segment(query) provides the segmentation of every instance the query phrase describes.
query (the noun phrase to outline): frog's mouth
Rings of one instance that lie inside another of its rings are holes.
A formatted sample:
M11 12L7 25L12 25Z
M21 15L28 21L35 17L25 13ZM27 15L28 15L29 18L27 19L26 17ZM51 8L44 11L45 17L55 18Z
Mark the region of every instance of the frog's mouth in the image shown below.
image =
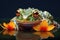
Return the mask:
M41 22L41 20L32 21L26 20L17 20L18 23L25 24L37 24Z

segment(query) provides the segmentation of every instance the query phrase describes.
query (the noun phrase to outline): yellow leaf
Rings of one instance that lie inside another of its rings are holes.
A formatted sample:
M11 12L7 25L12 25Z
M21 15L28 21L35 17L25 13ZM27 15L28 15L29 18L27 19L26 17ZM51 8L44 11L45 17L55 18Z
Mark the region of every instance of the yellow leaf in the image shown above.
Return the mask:
M3 23L4 28L5 27L7 27L9 26L5 23Z
M43 27L41 26L46 27L48 26L48 22L45 20L44 20L40 23L40 27Z
M33 27L34 30L37 31L50 31L54 29L56 27L53 25L48 25L48 22L45 20L44 20L38 25Z
M7 24L9 25L14 28L15 28L15 25L13 21L11 21Z
M6 29L11 30L15 29L16 27L14 26L16 26L14 22L12 21L10 21L10 22L6 24L7 23L3 23L3 25Z
M56 27L54 25L50 25L49 27L48 25L47 31L50 31L54 29Z

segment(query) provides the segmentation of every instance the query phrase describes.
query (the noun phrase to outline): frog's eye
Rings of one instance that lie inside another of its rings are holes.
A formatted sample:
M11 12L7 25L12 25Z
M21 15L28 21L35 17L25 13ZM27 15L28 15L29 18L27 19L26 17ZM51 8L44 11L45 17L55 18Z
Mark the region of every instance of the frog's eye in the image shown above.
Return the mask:
M20 16L20 14L17 10L16 12L16 16Z
M16 13L19 13L17 10Z
M33 17L34 15L38 16L40 14L37 12L33 12Z
M36 12L32 14L39 15L39 14L40 13Z
M33 17L38 18L39 17L39 13L38 12L34 12L36 13L33 13Z

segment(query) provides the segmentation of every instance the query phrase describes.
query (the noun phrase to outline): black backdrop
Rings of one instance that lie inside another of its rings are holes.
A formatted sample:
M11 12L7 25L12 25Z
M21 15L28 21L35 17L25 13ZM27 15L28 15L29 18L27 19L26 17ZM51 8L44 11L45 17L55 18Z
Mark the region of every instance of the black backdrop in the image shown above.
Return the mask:
M11 18L15 16L15 11L19 8L26 8L30 7L37 8L40 10L44 10L42 11L46 10L50 12L54 17L55 18L60 18L60 1L58 0L0 0L0 18Z
M54 17L55 19L57 19L55 18L60 19L60 1L58 0L0 0L0 20L5 18L11 18L15 16L15 11L19 8L26 8L30 7L37 8L40 10L44 10L42 11L46 10L50 12ZM55 38L52 40L59 39L59 36ZM50 39L52 38L48 38L48 40ZM1 22L2 21L0 21L0 22ZM60 21L59 20L59 22L60 22Z

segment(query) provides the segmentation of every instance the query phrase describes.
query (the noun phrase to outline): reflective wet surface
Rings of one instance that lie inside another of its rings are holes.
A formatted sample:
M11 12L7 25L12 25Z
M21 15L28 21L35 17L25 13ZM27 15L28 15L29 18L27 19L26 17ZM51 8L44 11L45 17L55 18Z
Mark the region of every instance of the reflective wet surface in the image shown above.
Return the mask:
M0 40L44 40L49 39L47 40L52 39L59 39L60 35L60 29L56 30L52 32L26 32L13 30L13 31L4 30L0 31Z
M50 32L40 32L28 31L29 32L21 31L12 30L14 31L3 30L0 26L0 40L56 40L60 39L60 27L59 27L56 29Z

